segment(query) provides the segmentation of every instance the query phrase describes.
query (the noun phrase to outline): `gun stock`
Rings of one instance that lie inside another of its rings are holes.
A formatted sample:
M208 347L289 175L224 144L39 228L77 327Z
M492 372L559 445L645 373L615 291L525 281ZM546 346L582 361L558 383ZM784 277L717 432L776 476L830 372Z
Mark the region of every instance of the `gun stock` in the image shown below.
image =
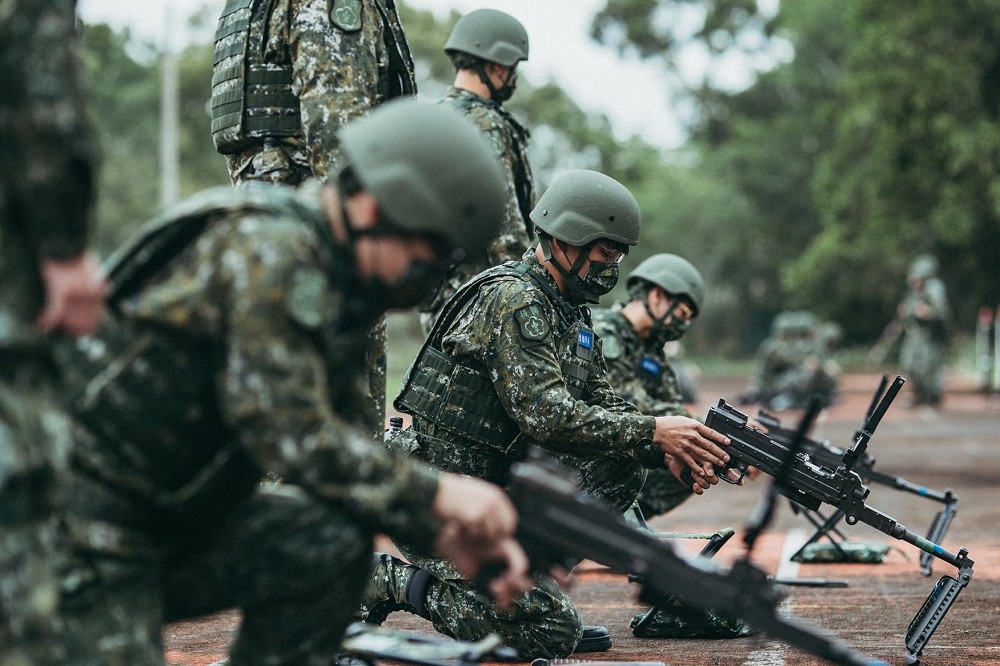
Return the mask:
M688 560L678 555L670 545L628 525L623 517L599 501L580 492L568 472L533 452L526 461L512 465L508 491L520 514L518 537L536 568L547 568L554 563L565 564L585 558L638 577L645 599L654 603L673 596L692 607L734 614L775 638L833 663L857 665L879 663L798 621L781 615L777 609L783 595L766 574L745 559L739 559L728 571L704 560Z

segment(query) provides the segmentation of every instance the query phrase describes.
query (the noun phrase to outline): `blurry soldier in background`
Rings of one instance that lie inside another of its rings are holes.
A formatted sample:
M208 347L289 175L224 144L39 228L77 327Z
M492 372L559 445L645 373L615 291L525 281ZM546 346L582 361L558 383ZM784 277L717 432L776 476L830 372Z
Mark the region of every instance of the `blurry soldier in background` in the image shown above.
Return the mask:
M705 291L703 279L695 267L682 257L672 254L657 254L646 259L630 272L627 281L629 302L609 309L597 309L593 311L594 328L602 342L602 350L608 365L608 382L618 396L630 402L645 414L693 416L684 403L678 382L664 351L664 345L683 336L703 304ZM668 512L692 494L692 489L664 469L650 471L637 500L643 515L648 518Z
M338 131L342 126L390 98L416 94L412 60L394 0L227 0L218 23L215 40L211 104L213 141L218 152L225 155L233 183L264 182L297 185L312 177L324 180L339 170ZM385 320L374 322L369 354L371 395L377 409L372 432L383 429L385 393Z
M839 367L829 359L826 343L817 337L818 320L813 313L805 311L786 311L778 314L772 322L771 335L758 346L757 357L759 368L757 377L742 399L744 403L756 402L768 409L779 411L806 407L811 397L817 397L828 405L834 398L839 377Z
M513 568L490 586L501 605L526 584L526 556L513 539L517 512L496 487L422 466L373 444L363 415L368 401L359 395L370 323L387 308L413 306L435 285L449 261L484 251L505 202L500 169L489 147L469 121L441 107L411 101L392 103L342 130L345 167L333 184L206 191L145 230L110 260L110 311L97 335L75 346L71 402L78 426L70 513L74 550L64 609L73 664L162 664L161 623L238 607L243 613L228 664L331 664L370 573L374 532L387 533L452 559L469 576L485 561L502 560ZM262 470L276 470L284 484L259 486Z
M911 263L907 277L908 290L897 311L897 318L902 328L902 340L900 348L900 363L902 371L911 382L912 394L910 406L927 405L933 407L939 407L944 391L943 364L947 348L951 318L950 308L944 284L937 276L938 268L937 260L931 255L921 255Z
M532 231L529 215L534 203L534 186L527 154L529 133L502 105L514 93L517 76L516 69L520 61L528 59L528 35L520 22L506 13L491 9L480 9L465 15L456 23L444 48L457 70L454 85L448 90L443 103L464 113L480 127L501 159L508 193L507 207L496 238L491 243L486 262L458 264L452 267L448 276L431 299L422 307L421 321L425 332L429 332L434 317L443 305L465 281L489 267L520 258L531 243Z
M593 311L594 328L602 343L602 349L608 365L608 381L618 396L632 403L643 413L694 417L685 405L677 378L664 349L666 343L679 340L703 307L705 296L705 285L700 272L687 260L677 255L664 253L650 256L629 273L627 282L629 301L609 309L597 309ZM751 630L741 619L687 608L678 613L672 608L664 608L650 621L643 624L642 635L648 637L705 637L724 638L751 635ZM692 495L692 489L663 468L650 470L637 500L643 519L667 513ZM631 620L634 628L641 615Z
M522 458L530 445L540 446L580 474L583 489L623 512L632 505L646 476L644 466L660 467L667 461L676 476L686 467L694 469L697 494L718 481L710 463L727 459L722 447L729 440L697 421L681 416L647 416L614 394L606 379L607 367L585 306L611 290L618 281L618 262L639 239L640 213L632 194L612 177L584 170L568 172L553 183L530 214L539 234L539 247L527 250L520 260L486 270L465 284L444 306L428 338L411 367L394 404L402 412L412 414L412 426L389 445L410 450L411 454L444 470L473 475L503 486L510 464ZM585 628L571 599L546 575L536 575L534 588L509 611L499 610L448 562L433 559L415 544L398 544L411 564L383 555L364 599L361 619L380 624L391 611L407 610L432 621L439 632L464 640L475 640L495 631L523 657L562 657L572 652L610 648L610 635L604 627Z
M58 332L76 336L93 331L103 310L103 281L96 262L86 251L94 198L96 143L86 116L80 88L74 1L70 0L10 0L0 7L0 286L0 664L63 664L54 620L59 594L56 566L62 543L56 524L62 509L56 498L68 451L69 427L64 415L54 407L52 391L58 377L45 334Z

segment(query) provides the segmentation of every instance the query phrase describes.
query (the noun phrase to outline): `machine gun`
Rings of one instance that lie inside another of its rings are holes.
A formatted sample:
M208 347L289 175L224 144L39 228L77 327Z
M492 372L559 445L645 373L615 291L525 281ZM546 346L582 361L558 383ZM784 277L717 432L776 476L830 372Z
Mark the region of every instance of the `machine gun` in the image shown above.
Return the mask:
M779 587L745 557L738 559L728 571L706 560L686 559L676 553L672 546L629 525L622 515L598 500L581 492L569 471L531 450L526 460L512 465L508 492L517 507L520 518L518 536L535 568L544 570L555 564L569 568L584 557L616 570L635 575L642 588L641 599L656 604L675 597L689 606L741 616L754 627L793 646L834 663L856 665L880 663L794 619L782 616L777 609L784 595Z
M867 505L865 501L870 491L854 468L865 453L869 441L875 429L904 382L903 377L897 377L859 430L854 444L842 457L835 468L827 468L816 463L805 453L782 443L750 424L747 416L720 399L718 406L710 408L705 424L731 439L726 451L731 460L723 467L716 468L719 478L730 483L737 483L738 479L730 479L727 473L730 469L738 470L740 479L750 466L781 480L777 490L799 505L816 512L822 504L827 504L842 512L847 524L865 523L889 536L906 542L958 569L957 577L942 576L912 621L905 636L906 652L904 656L907 663L915 664L930 638L972 576L974 564L964 547L954 554L936 543L919 536L889 516ZM681 476L687 482L694 482L688 468Z
M958 510L958 498L950 488L940 491L915 484L901 477L877 471L875 467L876 460L867 451L858 458L854 470L865 484L878 484L935 501L944 505L936 514L927 532L926 541L941 544ZM837 526L846 515L843 510L837 509L828 516L818 511L811 510L791 501L792 510L803 515L817 529L814 533L792 558L796 559L810 545L825 537L846 561L850 559L843 547L847 539ZM841 463L847 451L828 442L804 438L801 443L801 451L807 455L811 461L827 469L836 469ZM783 427L776 417L761 410L755 420L766 428L770 437L786 445L790 444L794 431ZM888 387L888 378L884 374L866 413L866 420L870 418ZM920 555L921 572L928 577L932 574L933 555L923 550ZM859 430L854 436L856 441L860 434Z

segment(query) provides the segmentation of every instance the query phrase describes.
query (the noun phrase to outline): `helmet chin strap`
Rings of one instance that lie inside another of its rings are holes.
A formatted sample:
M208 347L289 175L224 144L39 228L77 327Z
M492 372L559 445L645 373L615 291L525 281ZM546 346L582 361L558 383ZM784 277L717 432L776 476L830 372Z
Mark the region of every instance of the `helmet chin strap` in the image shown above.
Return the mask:
M490 99L499 104L509 99L512 95L514 91L514 87L510 85L510 81L514 74L513 68L508 68L508 73L501 87L497 88L492 82L486 71L487 61L480 61L474 68L481 82L487 87L490 92Z
M576 274L588 257L589 253L582 250L589 249L589 245L582 248L580 253L577 258L569 269L564 268L560 261L554 258L552 251L551 239L546 236L542 236L539 240L545 261L553 264L564 278L570 278Z

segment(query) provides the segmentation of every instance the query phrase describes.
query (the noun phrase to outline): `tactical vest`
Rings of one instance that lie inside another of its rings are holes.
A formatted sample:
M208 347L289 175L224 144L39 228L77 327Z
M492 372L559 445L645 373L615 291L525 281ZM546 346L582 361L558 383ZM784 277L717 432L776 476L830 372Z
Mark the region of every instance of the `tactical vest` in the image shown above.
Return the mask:
M456 359L441 351L441 340L466 305L474 299L483 287L501 278L512 277L531 282L545 293L557 312L557 325L553 332L558 344L563 342L574 324L579 325L573 341L576 345L575 351L565 356L561 367L570 395L579 399L584 395L596 337L589 324L585 325L553 286L549 284L525 263L511 261L488 270L465 284L445 306L437 318L427 339L407 373L394 405L397 410L434 423L436 428L451 432L460 440L471 440L516 458L518 454L509 448L520 432L519 425L506 413L485 367L480 363ZM589 336L589 344L579 340Z
M260 138L293 136L301 134L301 124L299 102L292 90L293 73L291 63L277 64L264 64L263 59L264 43L250 45L251 22L266 21L275 0L227 0L218 23L214 44L211 108L211 131L216 150L223 154L235 153Z
M121 316L121 304L195 242L215 217L239 209L289 213L297 204L280 187L241 192L221 187L186 203L165 218L154 222L104 263L109 282L109 314L99 335L63 350L69 406L76 419L93 435L74 448L74 465L82 473L160 513L164 520L183 525L225 514L225 509L254 491L262 472L241 447L218 411L215 362L224 352L218 340L192 331L166 330ZM294 214L301 219L306 212L296 209Z
M293 70L290 58L281 63L264 63L263 53L266 46L263 36L266 29L252 30L252 26L264 24L269 20L275 0L228 0L218 22L214 42L213 72L211 102L211 132L216 150L223 155L235 153L262 139L302 135L300 104L292 89ZM396 10L392 0L387 1L388 8L376 1L383 28L383 38L388 54L388 69L380 77L378 84L379 101L399 96L414 95L416 91L413 61L404 36L388 13ZM259 43L251 43L252 33Z

